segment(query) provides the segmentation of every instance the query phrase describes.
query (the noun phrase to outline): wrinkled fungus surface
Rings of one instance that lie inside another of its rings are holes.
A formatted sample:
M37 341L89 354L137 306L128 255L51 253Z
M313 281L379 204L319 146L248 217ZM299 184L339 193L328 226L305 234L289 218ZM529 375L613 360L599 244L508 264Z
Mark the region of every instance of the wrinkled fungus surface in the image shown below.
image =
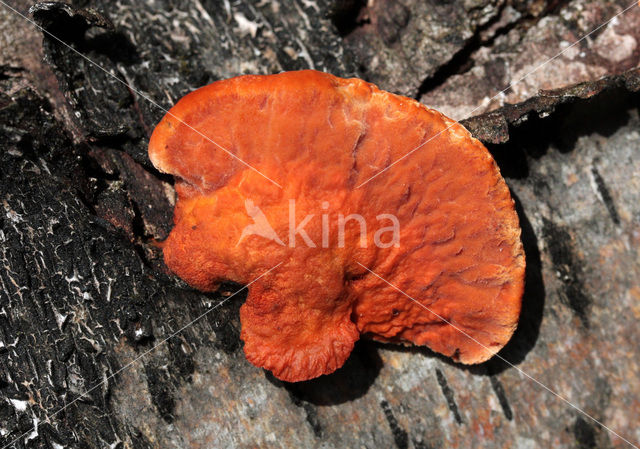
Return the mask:
M264 76L243 76L213 83L182 98L155 128L149 147L150 159L159 170L175 175L177 195L173 230L163 246L166 266L195 288L211 292L224 280L252 283L240 313L244 351L249 361L286 381L301 381L332 372L343 365L361 334L380 341L420 344L465 364L484 362L506 344L517 326L523 290L525 262L513 200L496 164L484 146L457 123L411 99L393 95L357 79L343 79L311 70ZM363 182L429 139L427 144L368 182ZM397 219L397 233L393 233L391 215ZM346 218L358 213L363 220Z

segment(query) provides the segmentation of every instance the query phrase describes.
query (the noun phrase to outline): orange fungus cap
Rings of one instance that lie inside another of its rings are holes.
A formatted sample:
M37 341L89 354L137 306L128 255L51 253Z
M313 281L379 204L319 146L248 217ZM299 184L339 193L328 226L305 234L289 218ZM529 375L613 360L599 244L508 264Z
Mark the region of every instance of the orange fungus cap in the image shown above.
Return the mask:
M343 365L361 335L384 341L423 345L465 364L484 362L506 344L517 326L524 284L525 261L514 203L497 166L487 149L459 124L413 100L379 90L376 86L357 79L343 79L314 70L263 76L250 75L216 82L184 96L156 126L149 144L149 157L158 170L175 175L178 198L174 214L174 227L163 248L166 265L189 284L203 291L213 291L223 279L250 285L247 299L240 310L244 351L249 361L286 381L301 381L332 372Z

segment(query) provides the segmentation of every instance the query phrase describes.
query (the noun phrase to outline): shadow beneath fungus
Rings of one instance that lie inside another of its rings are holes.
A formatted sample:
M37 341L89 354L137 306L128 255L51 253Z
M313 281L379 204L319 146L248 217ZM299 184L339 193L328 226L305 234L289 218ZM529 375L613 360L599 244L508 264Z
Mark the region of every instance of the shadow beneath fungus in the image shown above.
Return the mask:
M560 110L559 119L554 122L554 126L551 132L551 142L554 148L563 153L568 153L574 150L577 140L581 137L596 133L603 137L610 137L619 129L627 125L630 119L630 111L640 100L640 93L633 94L622 88L618 88L602 92L596 98L581 100L572 104L566 105Z
M365 340L361 340L356 343L350 356L342 367L333 373L306 381L294 383L285 382L276 378L269 372L265 370L265 376L275 386L284 387L289 393L294 403L299 405L304 402L316 405L337 405L357 399L365 395L377 377L382 367L382 361L373 342Z

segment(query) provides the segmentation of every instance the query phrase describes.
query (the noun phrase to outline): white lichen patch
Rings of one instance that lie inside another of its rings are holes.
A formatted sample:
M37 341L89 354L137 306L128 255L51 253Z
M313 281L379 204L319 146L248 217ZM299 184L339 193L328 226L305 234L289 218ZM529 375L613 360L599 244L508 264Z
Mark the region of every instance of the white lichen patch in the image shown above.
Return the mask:
M23 412L27 409L28 405L28 401L24 400L14 399L9 399L9 401L14 408L19 412Z
M247 19L245 15L240 12L236 12L233 16L238 25L237 32L242 36L250 35L254 39L260 26L260 24Z
M617 34L615 27L615 19L597 38L594 44L594 48L598 55L610 61L617 63L626 60L632 56L637 47L636 39L632 35L626 34Z

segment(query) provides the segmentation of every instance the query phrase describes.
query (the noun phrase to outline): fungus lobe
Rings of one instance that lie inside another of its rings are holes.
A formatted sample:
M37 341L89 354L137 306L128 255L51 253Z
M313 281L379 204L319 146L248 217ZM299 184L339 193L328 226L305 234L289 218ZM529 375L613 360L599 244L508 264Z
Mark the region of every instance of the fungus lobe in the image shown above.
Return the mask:
M175 175L178 198L174 213L174 227L163 248L166 265L189 284L203 291L213 291L224 279L246 284L255 280L240 311L244 351L249 361L286 381L303 381L340 369L360 335L383 341L422 345L468 365L487 360L508 342L517 325L523 291L525 262L514 203L499 170L486 148L459 124L413 100L379 90L376 86L357 79L344 79L312 70L262 76L249 75L216 82L184 96L157 125L149 143L149 157L158 170ZM400 159L420 145L410 156Z

